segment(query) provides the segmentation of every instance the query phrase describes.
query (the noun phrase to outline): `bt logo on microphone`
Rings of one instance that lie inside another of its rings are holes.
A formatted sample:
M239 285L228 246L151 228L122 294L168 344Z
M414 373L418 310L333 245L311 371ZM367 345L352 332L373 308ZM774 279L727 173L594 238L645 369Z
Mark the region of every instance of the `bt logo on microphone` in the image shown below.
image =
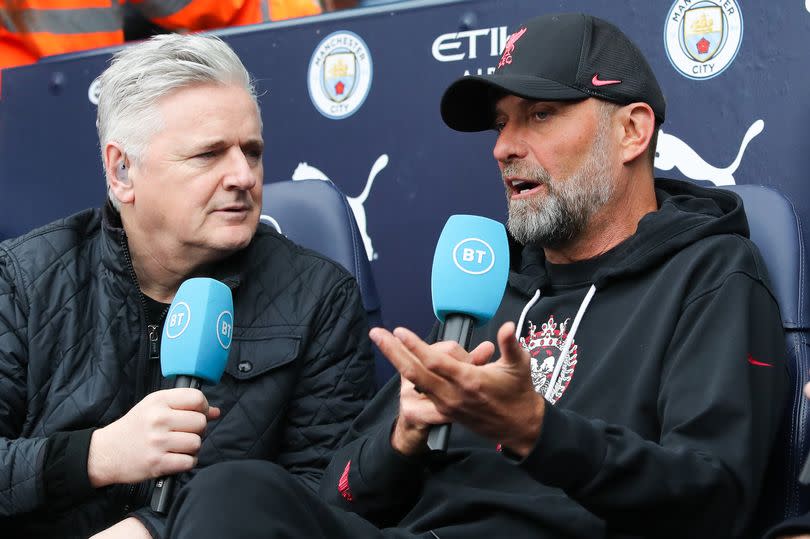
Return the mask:
M179 337L189 326L191 316L189 304L183 302L179 302L173 306L167 316L166 336L172 339Z
M495 255L491 246L486 242L478 238L466 238L457 243L453 250L452 257L455 264L461 271L473 275L480 275L489 272L493 267L495 263Z
M229 349L232 340L233 326L233 316L231 312L226 310L224 311L218 316L216 325L217 327L217 338L223 349Z

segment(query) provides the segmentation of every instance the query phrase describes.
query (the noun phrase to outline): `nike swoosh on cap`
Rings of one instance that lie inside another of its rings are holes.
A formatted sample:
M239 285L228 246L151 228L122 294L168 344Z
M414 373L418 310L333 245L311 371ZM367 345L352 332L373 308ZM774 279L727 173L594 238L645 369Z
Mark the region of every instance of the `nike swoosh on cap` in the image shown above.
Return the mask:
M600 80L598 77L598 73L595 73L591 81L593 85L598 87L601 86L620 84L623 81L619 80Z

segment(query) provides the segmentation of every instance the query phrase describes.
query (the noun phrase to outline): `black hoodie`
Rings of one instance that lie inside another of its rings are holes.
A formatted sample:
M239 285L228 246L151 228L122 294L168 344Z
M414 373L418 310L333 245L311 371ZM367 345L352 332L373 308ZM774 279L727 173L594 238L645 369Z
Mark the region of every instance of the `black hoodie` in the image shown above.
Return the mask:
M779 419L786 389L785 346L779 312L759 253L750 241L741 201L734 193L670 180L655 181L659 210L643 217L634 235L596 259L562 265L547 263L540 248L514 246L510 278L503 301L492 322L474 333L474 343L495 339L496 330L506 321L518 321L521 344L530 351L534 386L549 402L537 444L528 457L519 463L498 450L497 442L479 437L459 424L453 427L448 453L406 459L391 448L389 438L398 408L398 379L387 385L358 418L344 447L336 454L322 481L321 494L331 503L361 515L383 528L392 526L445 539L465 537L742 537L751 518Z

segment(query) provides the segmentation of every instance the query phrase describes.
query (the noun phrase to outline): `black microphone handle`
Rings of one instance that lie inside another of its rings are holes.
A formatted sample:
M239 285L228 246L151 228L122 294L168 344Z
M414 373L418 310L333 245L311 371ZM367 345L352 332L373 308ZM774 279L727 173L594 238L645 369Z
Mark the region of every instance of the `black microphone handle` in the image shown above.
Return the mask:
M174 476L167 476L156 479L150 505L152 510L161 514L166 514L170 503L174 484ZM186 388L199 389L201 385L201 381L194 377L183 375L177 375L175 382L175 388Z
M468 352L474 324L474 319L468 315L460 314L448 314L438 336L438 341L453 341L458 343ZM451 424L443 424L439 425L435 425L430 429L427 442L428 448L434 451L444 452L447 450L451 427Z

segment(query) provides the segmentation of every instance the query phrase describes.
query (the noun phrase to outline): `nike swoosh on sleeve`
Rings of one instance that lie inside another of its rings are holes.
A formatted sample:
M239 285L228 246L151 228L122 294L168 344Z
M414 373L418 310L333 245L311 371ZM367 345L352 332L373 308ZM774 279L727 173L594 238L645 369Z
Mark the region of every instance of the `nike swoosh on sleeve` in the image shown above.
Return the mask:
M747 361L752 365L759 366L773 367L773 365L768 363L761 362L754 359L750 353L749 353L747 357Z

